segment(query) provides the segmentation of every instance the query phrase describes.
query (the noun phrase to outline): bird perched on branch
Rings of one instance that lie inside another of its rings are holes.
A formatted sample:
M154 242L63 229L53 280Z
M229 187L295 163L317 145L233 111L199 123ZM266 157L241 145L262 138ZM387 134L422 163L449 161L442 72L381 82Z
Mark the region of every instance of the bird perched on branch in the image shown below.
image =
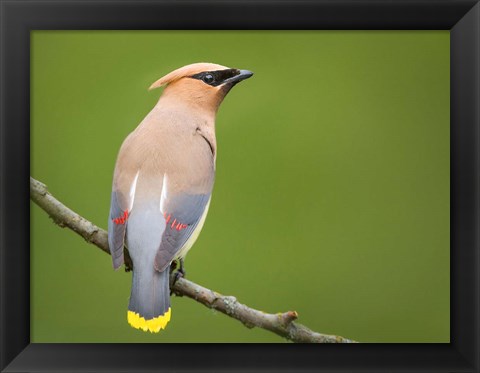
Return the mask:
M132 286L127 317L129 324L135 328L155 333L164 328L171 318L169 279L170 265L179 258L183 272L183 259L197 238L206 218L214 182L216 154L215 117L219 106L231 88L239 82L252 76L252 72L209 63L197 63L182 67L166 75L151 85L150 89L166 86L157 104L134 131L123 142L118 155L114 172L108 228L108 238L114 269L119 268L124 262L124 244L126 245L133 264Z

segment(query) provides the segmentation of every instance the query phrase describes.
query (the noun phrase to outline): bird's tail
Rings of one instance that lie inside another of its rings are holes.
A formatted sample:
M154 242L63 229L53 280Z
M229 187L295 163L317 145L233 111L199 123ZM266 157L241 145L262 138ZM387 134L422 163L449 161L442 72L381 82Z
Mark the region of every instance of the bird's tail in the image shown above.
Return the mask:
M165 328L171 317L169 279L169 266L162 272L158 272L151 265L151 270L133 270L131 295L128 310L128 323L134 328L155 333Z

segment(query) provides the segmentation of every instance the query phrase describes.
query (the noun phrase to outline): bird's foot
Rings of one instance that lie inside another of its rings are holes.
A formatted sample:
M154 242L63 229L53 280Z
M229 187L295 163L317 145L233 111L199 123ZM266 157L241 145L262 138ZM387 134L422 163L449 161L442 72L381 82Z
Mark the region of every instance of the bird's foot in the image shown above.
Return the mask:
M173 275L174 277L172 286L174 286L178 280L179 279L184 277L184 276L181 271L176 271Z
M173 273L173 277L172 288L180 278L184 278L186 277L186 273L184 265L184 259L179 259L177 264L177 261L172 262L171 266L171 270ZM178 270L177 268L178 264L179 266ZM173 291L171 291L172 295ZM177 269L176 271L174 270Z
M178 273L179 271L184 279L186 276L186 272L185 268L184 259L182 258L183 259L179 259L180 267L178 270Z

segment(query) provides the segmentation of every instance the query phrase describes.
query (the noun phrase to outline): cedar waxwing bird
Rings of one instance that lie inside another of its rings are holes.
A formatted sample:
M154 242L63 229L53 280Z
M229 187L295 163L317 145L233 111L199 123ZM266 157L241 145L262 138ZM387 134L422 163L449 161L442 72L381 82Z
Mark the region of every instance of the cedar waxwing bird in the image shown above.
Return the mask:
M114 172L108 228L108 240L114 268L119 268L124 262L124 244L133 262L132 286L127 315L128 322L132 327L155 333L164 328L171 318L169 278L170 266L173 260L180 259L180 263L194 243L203 227L209 206L215 175L216 150L215 119L218 108L226 95L235 84L254 75L251 71L234 69L212 63L197 63L182 67L166 75L151 85L150 89L166 86L157 104L134 131L124 140L118 155Z

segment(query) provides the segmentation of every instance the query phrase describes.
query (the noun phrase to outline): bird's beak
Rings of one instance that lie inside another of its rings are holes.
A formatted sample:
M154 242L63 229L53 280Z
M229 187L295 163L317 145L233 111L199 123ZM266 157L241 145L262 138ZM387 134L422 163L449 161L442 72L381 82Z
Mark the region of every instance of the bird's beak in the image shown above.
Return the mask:
M223 83L230 84L235 84L243 80L250 78L253 74L254 73L248 70L239 70L239 74L232 77L224 81L226 82Z

